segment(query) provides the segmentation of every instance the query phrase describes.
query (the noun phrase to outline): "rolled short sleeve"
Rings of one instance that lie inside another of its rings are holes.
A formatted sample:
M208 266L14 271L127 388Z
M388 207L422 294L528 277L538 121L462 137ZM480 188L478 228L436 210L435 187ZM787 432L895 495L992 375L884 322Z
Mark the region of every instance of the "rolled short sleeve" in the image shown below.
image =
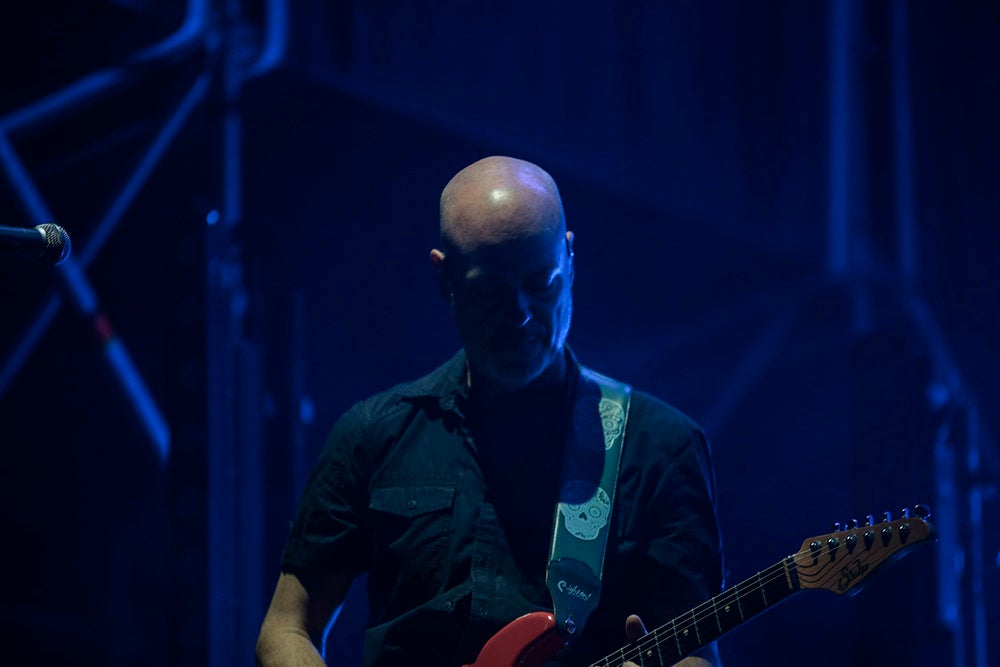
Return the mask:
M341 417L334 426L306 485L284 551L282 564L286 571L302 570L358 573L368 568L368 543L366 522L367 504L367 482L362 455L367 429L367 412L364 403L359 403Z

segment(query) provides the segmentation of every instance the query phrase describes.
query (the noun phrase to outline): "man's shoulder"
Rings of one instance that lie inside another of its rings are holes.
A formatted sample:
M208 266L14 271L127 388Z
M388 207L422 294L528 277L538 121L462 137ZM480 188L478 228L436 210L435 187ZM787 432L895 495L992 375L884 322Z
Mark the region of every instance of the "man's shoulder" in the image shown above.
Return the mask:
M416 379L399 383L361 400L354 408L363 410L371 418L376 419L383 415L405 407L407 409L424 401L439 402L461 391L465 365L464 351L460 350L447 361L428 373Z
M614 378L586 366L580 366L583 377L630 387L631 396L629 409L630 419L636 418L662 425L670 425L682 430L701 431L700 427L696 421L680 409L655 395Z
M626 430L626 440L634 443L642 442L640 449L646 450L650 448L671 457L676 455L692 444L702 447L707 447L707 440L701 426L688 414L676 406L643 389L632 387ZM591 378L595 374L613 383L622 382L589 368L581 367Z
M707 469L711 464L711 450L706 434L698 422L677 407L646 391L634 390L626 430L626 452L631 452L631 458L627 459L639 464L646 472L663 470L662 466L671 465L678 461L686 461L690 465Z
M653 424L668 425L676 429L693 432L701 432L701 427L692 417L674 405L654 395L642 390L633 390L631 411L633 415Z
M412 417L417 411L432 409L447 410L444 399L457 390L455 378L464 367L464 355L460 353L433 371L415 380L401 383L357 401L336 420L327 437L323 452L334 458L348 456L371 462L380 459L383 445L392 441L399 431L412 422Z

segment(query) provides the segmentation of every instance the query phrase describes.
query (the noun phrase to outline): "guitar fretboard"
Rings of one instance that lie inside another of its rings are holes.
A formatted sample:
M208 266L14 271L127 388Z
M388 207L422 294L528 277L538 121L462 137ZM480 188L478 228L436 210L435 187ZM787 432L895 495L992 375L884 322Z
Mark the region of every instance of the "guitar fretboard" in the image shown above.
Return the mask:
M651 631L634 644L627 646L595 663L591 667L619 667L624 661L629 660L643 667L663 667L671 665L717 639L744 622L762 613L800 590L797 570L793 558L789 557L728 589L688 612Z

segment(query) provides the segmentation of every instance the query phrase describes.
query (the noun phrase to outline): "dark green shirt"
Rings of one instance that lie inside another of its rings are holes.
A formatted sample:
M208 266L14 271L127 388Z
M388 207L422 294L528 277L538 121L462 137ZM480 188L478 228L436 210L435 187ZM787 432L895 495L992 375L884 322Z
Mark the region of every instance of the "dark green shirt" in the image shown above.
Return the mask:
M561 469L561 458L572 395L579 372L574 359L565 397L554 402L550 423L538 427L552 446L503 442L481 431L468 395L463 351L453 359L429 375L357 403L334 426L306 488L284 553L283 568L291 572L332 571L368 574L369 625L365 637L365 665L461 665L473 662L485 641L511 620L530 611L552 608L544 580ZM552 664L589 664L623 646L625 615L637 612L652 629L720 591L723 579L721 545L715 510L714 475L707 441L698 426L676 409L638 390L632 399L612 517L600 603L579 641Z

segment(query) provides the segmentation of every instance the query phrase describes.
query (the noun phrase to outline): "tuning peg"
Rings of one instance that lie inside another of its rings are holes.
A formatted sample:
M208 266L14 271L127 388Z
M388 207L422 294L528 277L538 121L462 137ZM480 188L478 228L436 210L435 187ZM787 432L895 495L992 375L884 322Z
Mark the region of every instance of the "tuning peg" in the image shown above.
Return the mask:
M874 515L870 514L866 516L866 526L873 526L875 522Z
M931 514L930 508L928 506L921 504L916 504L913 509L914 514L920 518L925 520L930 518Z
M891 516L890 512L886 511L883 514L883 522L890 522L891 520Z
M841 530L841 523L839 522L835 522L833 526L833 532L840 532Z
M855 518L856 519L852 519L852 525L853 529L855 529L859 528L859 520Z
M908 508L903 508L902 511L902 518L905 519L909 519L910 517L910 509Z

